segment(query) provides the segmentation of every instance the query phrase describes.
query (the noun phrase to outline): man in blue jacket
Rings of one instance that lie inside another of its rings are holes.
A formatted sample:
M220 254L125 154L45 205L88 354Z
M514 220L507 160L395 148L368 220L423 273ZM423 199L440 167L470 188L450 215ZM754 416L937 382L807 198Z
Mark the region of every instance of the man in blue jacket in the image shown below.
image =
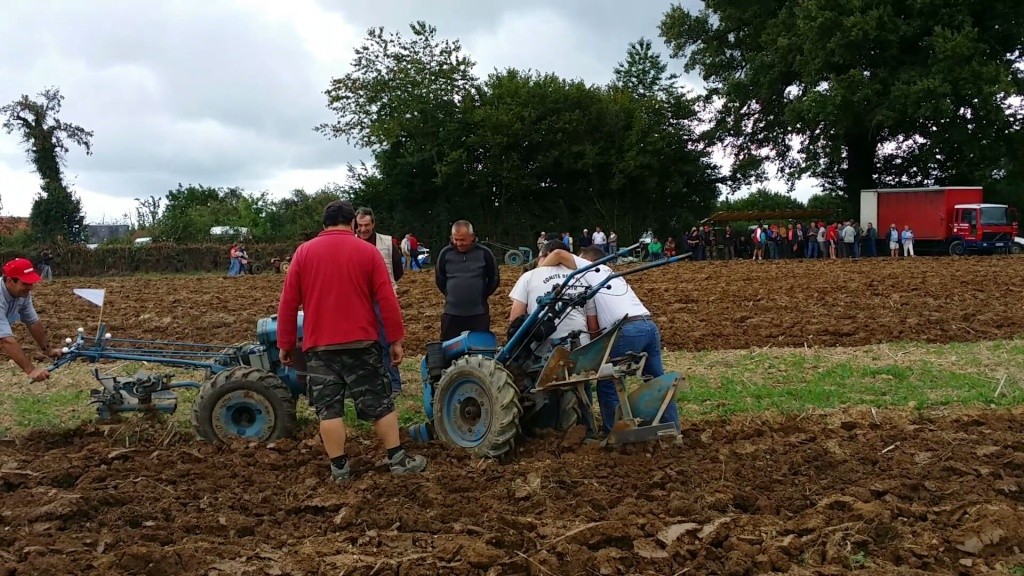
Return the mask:
M451 243L439 252L435 266L435 279L437 287L446 298L441 320L441 342L456 337L464 331L490 331L490 319L488 299L497 289L500 283L498 266L491 250L477 243L472 224L464 219L454 223L451 230Z

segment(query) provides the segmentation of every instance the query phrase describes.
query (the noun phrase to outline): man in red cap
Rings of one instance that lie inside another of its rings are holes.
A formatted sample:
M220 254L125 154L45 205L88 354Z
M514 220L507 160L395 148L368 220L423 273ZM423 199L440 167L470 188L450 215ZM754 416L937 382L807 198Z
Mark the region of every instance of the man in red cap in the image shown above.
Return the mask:
M32 287L41 279L29 259L17 258L4 264L0 293L4 314L0 315L0 348L10 358L34 381L38 382L48 379L50 373L44 368L38 367L28 358L13 334L12 324L19 320L25 324L29 332L41 349L49 356L55 358L61 355L60 349L51 348L46 332L33 306L31 294Z

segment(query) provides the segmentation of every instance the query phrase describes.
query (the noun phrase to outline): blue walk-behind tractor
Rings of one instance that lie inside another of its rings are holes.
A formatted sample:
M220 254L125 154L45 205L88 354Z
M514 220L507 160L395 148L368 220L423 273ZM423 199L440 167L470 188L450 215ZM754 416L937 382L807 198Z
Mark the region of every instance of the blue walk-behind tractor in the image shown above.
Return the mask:
M587 385L605 379L614 381L621 405L606 444L621 444L680 436L674 423L660 423L661 417L681 387L681 376L674 371L646 381L632 392L627 392L626 377L642 375L647 354L630 352L621 357L608 358L626 317L620 320L595 339L580 347L580 333L576 330L548 347L536 347L554 334L557 325L573 307L580 307L610 286L613 279L679 261L690 255L686 254L609 274L599 281L587 281L586 275L615 259L629 253L631 247L573 271L550 292L539 297L536 309L510 327L507 343L500 348L492 332L466 332L446 342L429 342L421 367L423 382L423 407L428 421L408 427L409 437L420 443L438 440L447 446L467 450L475 456L498 458L511 454L520 437L540 429L564 430L582 423L592 431L597 430Z
M177 409L177 389L198 389L193 405L192 422L199 437L212 442L221 442L236 439L267 441L292 436L296 429L296 401L305 391L304 360L301 352L302 316L299 312L299 343L295 349L295 367L284 367L278 359L276 315L257 321L257 341L235 345L190 343L174 341L138 340L113 338L102 323L96 336L86 336L82 327L75 338L67 338L63 354L48 370L52 371L77 359L94 363L105 359L205 370L204 382L173 381L173 374L158 374L142 371L130 377L101 375L98 369L93 371L102 388L91 392L91 403L95 404L100 421L108 421L120 413L155 411L172 415Z

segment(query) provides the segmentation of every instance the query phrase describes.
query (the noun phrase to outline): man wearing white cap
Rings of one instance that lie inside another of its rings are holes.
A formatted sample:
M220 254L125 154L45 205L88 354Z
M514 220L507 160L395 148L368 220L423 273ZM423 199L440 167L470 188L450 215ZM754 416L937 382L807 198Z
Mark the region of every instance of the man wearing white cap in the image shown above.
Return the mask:
M31 294L32 287L41 279L29 259L17 258L6 263L3 267L3 275L0 284L0 293L4 314L0 315L0 347L5 355L12 359L33 381L37 382L49 379L49 373L45 368L37 367L27 356L13 334L12 324L20 320L26 327L42 351L54 359L61 355L60 350L50 346L46 332L33 306Z

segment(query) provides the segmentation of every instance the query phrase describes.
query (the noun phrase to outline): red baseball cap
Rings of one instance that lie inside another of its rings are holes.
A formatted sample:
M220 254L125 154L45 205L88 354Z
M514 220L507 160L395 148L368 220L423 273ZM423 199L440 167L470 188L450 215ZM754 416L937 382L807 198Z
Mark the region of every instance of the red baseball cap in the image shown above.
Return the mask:
M33 264L28 259L20 258L16 258L3 265L3 275L20 281L29 284L33 284L39 282L41 278L34 268Z

